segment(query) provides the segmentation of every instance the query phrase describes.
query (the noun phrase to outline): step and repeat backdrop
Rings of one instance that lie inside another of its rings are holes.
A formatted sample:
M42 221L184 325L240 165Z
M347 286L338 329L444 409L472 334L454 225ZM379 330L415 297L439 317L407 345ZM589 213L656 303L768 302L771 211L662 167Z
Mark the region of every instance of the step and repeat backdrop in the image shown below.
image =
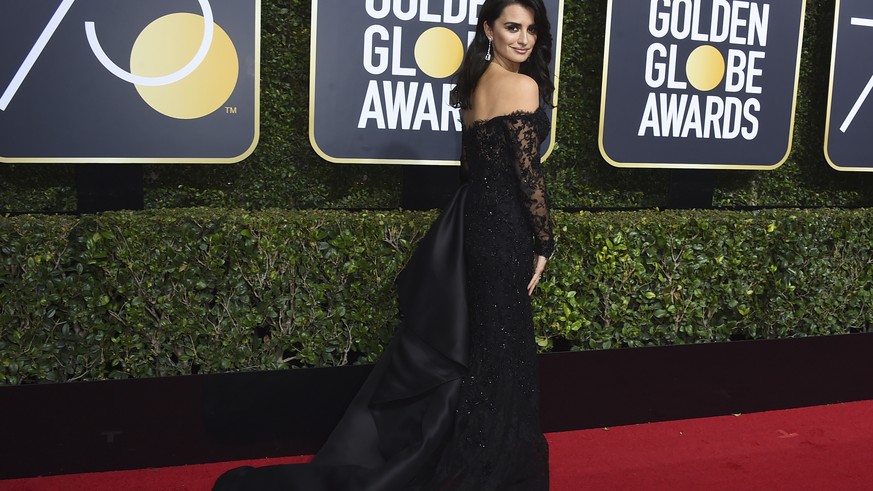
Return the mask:
M870 48L873 44L873 3L868 0L837 0L834 30L833 51L830 80L825 141L825 155L829 164L838 170L851 171L873 171L873 98L869 98L873 83L873 59L870 55Z
M804 0L754 1L724 0L611 0L609 6L605 52L599 145L603 157L613 165L621 167L663 167L686 168L773 169L785 161L790 150L801 52Z
M449 165L459 163L461 126L459 112L449 105L449 94L454 86L451 80L461 63L467 45L473 40L482 0L313 0L310 108L310 141L317 153L326 160L338 163L384 163ZM551 71L558 82L563 0L544 0L552 29L553 55ZM546 156L550 153L554 140L553 136L543 147Z
M40 1L30 0L4 0L0 5L0 158L4 162L198 162L227 163L241 161L253 151L258 139L259 114L259 78L260 0L153 0L143 1L87 0Z
M0 162L178 162L233 163L248 157L258 143L260 0L154 0L133 3L114 0L5 0L0 7ZM791 151L806 0L609 0L605 36L599 140L602 158L617 167L772 170L784 163ZM452 79L473 36L482 0L312 0L310 72L309 138L315 153L334 163L457 165L461 129L458 110L448 105ZM873 3L866 0L836 0L833 43L823 154L833 168L846 171L873 171L873 100L873 63L863 47L873 43ZM554 38L552 72L558 84L564 0L545 0ZM542 148L547 157L554 145L554 132ZM555 123L559 109L549 115Z

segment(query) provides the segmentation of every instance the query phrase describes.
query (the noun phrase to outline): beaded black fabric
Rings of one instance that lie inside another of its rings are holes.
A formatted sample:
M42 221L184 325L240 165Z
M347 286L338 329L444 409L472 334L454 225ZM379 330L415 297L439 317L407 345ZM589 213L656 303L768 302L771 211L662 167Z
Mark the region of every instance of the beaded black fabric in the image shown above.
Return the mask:
M549 257L554 246L539 148L549 129L549 121L542 109L532 113L519 112L475 123L463 131L462 173L468 185L465 213L464 244L467 268L467 289L471 331L469 372L462 380L453 432L446 444L429 489L476 490L548 490L548 447L540 429L537 361L530 299L525 288L533 273L534 252Z
M549 133L549 121L543 108L533 112L518 111L511 114L473 123L470 128L464 128L462 146L461 172L463 180L471 184L466 216L468 220L475 217L475 202L492 213L504 214L515 219L516 202L529 212L525 215L535 237L534 250L537 254L550 257L554 248L554 240L549 216L546 187L539 152L540 145ZM523 230L522 226L516 220L515 225Z

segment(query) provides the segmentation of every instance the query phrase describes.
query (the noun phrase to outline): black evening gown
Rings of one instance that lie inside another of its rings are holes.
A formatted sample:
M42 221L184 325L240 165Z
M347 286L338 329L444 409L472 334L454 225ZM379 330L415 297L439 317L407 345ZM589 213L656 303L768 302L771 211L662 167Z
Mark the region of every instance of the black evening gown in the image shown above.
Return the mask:
M548 133L548 119L542 108L534 112L520 112L476 122L462 131L462 185L425 236L397 281L402 325L336 427L311 464L237 468L223 474L215 484L215 490L391 491L395 490L548 491L548 447L539 425L537 365L530 299L526 291L536 253L550 257L554 244L538 147Z

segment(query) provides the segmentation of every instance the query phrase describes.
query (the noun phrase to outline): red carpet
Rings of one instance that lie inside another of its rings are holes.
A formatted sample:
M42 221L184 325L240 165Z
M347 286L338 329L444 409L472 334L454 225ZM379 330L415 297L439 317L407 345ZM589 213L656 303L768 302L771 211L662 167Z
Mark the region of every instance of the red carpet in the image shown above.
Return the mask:
M593 490L768 490L873 490L873 401L851 403L741 415L548 434L553 491ZM242 464L257 465L306 461L307 456L277 459L222 463L177 467L0 481L1 491L83 491L208 490L215 478L225 470Z

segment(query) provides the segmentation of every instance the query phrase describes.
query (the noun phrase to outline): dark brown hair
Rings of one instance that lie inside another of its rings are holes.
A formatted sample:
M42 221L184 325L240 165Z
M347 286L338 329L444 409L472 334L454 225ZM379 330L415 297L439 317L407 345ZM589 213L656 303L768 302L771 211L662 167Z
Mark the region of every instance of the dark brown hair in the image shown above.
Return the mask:
M517 4L530 9L533 13L537 37L533 51L528 59L521 66L519 72L527 75L534 79L539 87L540 96L545 104L550 104L554 90L554 86L549 68L552 57L552 37L550 23L542 0L486 0L479 13L475 36L466 53L460 68L454 78L456 86L452 91L450 101L452 106L466 109L470 108L472 95L482 75L490 63L485 57L489 42L484 30L484 23L488 22L489 26L493 26L507 6Z

